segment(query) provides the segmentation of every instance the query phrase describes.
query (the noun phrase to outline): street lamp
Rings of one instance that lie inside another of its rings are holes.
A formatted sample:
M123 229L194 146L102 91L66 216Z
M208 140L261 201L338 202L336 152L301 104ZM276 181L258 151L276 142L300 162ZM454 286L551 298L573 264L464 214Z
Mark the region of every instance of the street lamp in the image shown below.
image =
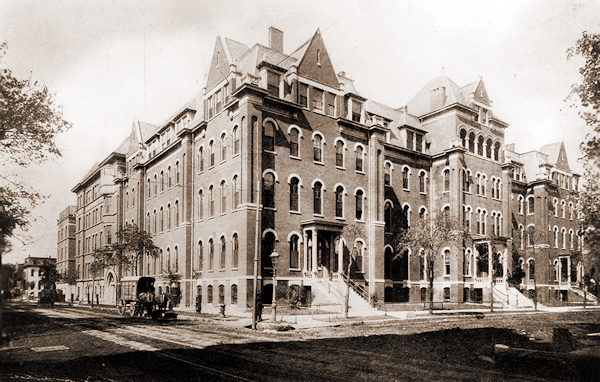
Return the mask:
M278 262L279 258L279 254L274 250L270 255L273 271L273 281L272 302L272 318L273 322L276 322L276 275Z

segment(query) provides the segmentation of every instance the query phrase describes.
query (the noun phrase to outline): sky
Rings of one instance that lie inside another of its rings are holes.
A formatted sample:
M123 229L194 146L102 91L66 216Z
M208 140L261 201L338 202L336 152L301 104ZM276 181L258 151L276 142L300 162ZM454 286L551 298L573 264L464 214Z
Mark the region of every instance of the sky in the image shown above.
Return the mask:
M565 101L572 85L580 79L578 69L584 62L578 58L567 60L566 50L575 44L584 31L600 33L600 1L561 0L502 1L332 0L277 1L137 0L44 1L0 0L0 41L8 42L8 51L0 66L11 69L15 76L39 81L47 86L63 109L65 119L73 123L73 128L56 139L63 156L45 164L14 170L12 174L49 197L32 212L32 223L28 232L16 232L11 253L4 254L3 263L21 262L28 256L57 257L57 219L60 211L77 201L71 190L97 162L102 160L129 135L134 118L158 125L203 89L217 36L227 37L250 46L256 43L267 45L268 27L273 26L284 32L284 52L290 53L320 29L336 72L345 71L361 95L393 107L402 107L430 80L444 73L461 87L482 77L493 104L493 113L511 126L506 131L505 143L515 143L517 152L535 150L548 143L564 141L571 167L581 173L579 145L589 131L569 101Z

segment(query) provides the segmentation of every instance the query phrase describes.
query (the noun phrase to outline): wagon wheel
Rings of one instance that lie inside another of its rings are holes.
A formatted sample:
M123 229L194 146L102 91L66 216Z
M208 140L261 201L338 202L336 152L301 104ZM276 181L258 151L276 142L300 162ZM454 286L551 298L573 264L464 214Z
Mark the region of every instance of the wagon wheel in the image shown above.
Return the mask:
M136 312L136 306L137 308L136 302L131 302L130 305L130 311L129 311L131 316L135 316Z
M117 306L117 311L119 315L124 315L125 311L126 308L125 303L123 299L120 299Z

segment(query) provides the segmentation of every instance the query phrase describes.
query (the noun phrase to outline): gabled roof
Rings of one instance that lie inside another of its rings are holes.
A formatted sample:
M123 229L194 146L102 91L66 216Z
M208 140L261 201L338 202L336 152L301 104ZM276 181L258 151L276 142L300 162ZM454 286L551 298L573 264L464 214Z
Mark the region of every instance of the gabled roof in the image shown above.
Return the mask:
M407 104L410 113L418 117L420 117L435 110L457 103L467 106L467 101L458 85L446 76L440 76L433 79L420 90ZM432 91L443 87L445 91L445 99L438 105L432 105L431 95Z
M569 166L565 148L564 146L564 142L557 142L555 143L545 145L540 148L540 152L546 154L548 159L548 163L556 167L561 170L566 171L571 171Z
M244 44L228 38L225 38L225 46L228 50L229 54L231 58L234 62L237 60L250 49Z

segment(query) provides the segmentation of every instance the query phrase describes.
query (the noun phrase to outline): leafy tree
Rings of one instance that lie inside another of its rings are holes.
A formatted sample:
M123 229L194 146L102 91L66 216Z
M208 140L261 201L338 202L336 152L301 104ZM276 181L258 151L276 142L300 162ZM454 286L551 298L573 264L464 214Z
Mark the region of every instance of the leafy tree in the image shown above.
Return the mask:
M584 31L581 37L574 46L567 51L567 58L579 57L584 60L583 66L578 70L581 76L579 83L573 84L568 98L574 101L574 106L579 107L579 115L592 130L581 144L580 148L584 154L580 160L584 168L585 189L580 191L578 199L579 222L584 233L585 249L582 253L585 270L585 278L598 280L598 272L600 268L600 134L600 34L595 34Z
M62 155L55 143L56 135L69 129L73 126L63 118L62 110L46 87L29 79L21 79L14 77L10 69L0 68L0 161L9 167L12 165L25 167L31 164L39 164L50 158ZM44 196L32 189L12 175L0 173L0 254L9 247L4 236L10 236L17 227L24 228L28 226L31 211ZM0 44L0 63L8 48L6 42Z
M344 275L343 269L342 272L343 276L346 283L346 291L344 301L344 307L345 317L348 318L349 308L349 297L351 282L351 273L352 267L356 264L358 253L358 249L356 245L356 241L357 239L365 236L363 225L359 225L355 223L344 228L343 234L345 239L347 243L352 243L352 247L349 254L348 260L347 273Z
M66 273L60 275L60 281L72 286L77 284L78 277L77 272L74 268L69 268Z
M122 271L124 266L133 268L136 276L138 275L138 265L143 255L147 253L156 257L157 249L153 242L151 235L145 231L139 229L136 224L130 224L128 223L116 233L117 240L113 244L98 248L94 252L94 263L98 264L94 266L100 269L112 266L117 270L117 279L120 280L122 276ZM117 291L118 295L117 301L120 297L119 287Z
M56 283L60 280L60 276L57 271L56 264L48 262L40 266L39 270L40 280L40 285L43 289L56 290Z
M411 226L403 230L397 242L397 252L401 253L408 249L413 253L420 253L422 248L425 258L427 280L429 283L429 313L432 314L433 310L433 283L435 275L435 265L438 258L442 256L441 251L444 248L450 246L458 247L462 245L462 241L467 234L460 222L444 213L440 213L432 217L427 216L421 219L416 219Z

